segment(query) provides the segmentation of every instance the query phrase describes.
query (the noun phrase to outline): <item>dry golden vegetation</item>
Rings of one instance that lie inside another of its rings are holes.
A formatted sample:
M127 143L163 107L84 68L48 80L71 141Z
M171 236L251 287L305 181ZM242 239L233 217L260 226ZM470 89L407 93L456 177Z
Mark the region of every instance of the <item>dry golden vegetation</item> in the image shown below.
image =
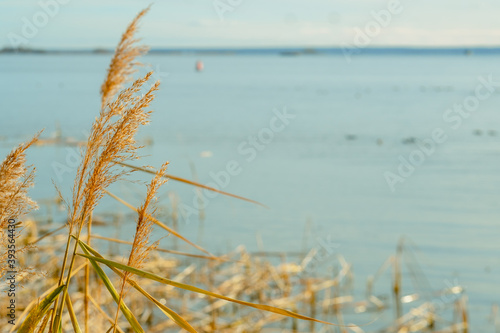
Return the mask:
M334 256L334 269L316 277L310 265L318 256L317 250L298 254L249 253L241 247L223 256L215 256L182 236L175 228L175 208L165 222L160 221L155 206L158 189L169 179L208 189L201 184L167 174L167 162L156 171L128 164L138 160L137 153L140 148L135 140L137 130L148 123L151 112L149 108L160 82L150 83L151 73L134 81L130 78L138 64L136 58L145 53L146 47L138 46L135 34L139 21L149 9L145 9L135 18L122 36L101 89L102 107L91 129L74 182L71 198L66 206L68 216L66 226L55 226L40 218L31 220L25 216L37 205L26 194L34 179L34 170L25 166L25 153L38 137L14 150L3 162L0 169L0 236L1 256L0 276L4 282L8 270L8 223L11 218L19 220L16 235L19 286L16 291L17 311L15 325L7 324L7 293L1 295L2 332L228 332L361 332L378 330L385 332L413 332L418 331L467 332L466 302L458 285L441 292L456 296L447 304L436 304L428 300L410 308L402 304L414 302L418 295L401 295L403 246L381 269L392 268L393 277L388 287L394 299L385 299L372 293L373 281L369 283L365 299L355 300L352 288L353 273L349 264L340 256ZM110 185L122 179L130 179L132 171L154 173L143 204L138 209L108 191ZM94 211L106 194L131 208L135 218L96 216ZM113 220L121 224L136 223L135 236L127 240L100 236L98 231L103 223L107 229L117 227ZM161 236L183 241L197 253L188 253L159 247L159 243L149 241L154 228ZM377 320L392 304L395 311L395 320L381 327ZM457 315L453 319L444 319L439 312ZM119 254L125 246L129 255Z

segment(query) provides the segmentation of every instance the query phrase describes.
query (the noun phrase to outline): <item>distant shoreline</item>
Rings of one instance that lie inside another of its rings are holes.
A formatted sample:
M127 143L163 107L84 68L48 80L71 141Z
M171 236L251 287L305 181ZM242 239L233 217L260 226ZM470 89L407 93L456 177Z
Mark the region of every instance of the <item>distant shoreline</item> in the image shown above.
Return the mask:
M352 48L348 49L340 47L328 47L308 48L290 47L288 48L152 48L148 54L178 55L230 55L234 56L241 55L267 55L290 56L313 55L343 55L347 53L351 55L453 55L460 56L483 55L500 55L500 47L369 47L361 49ZM69 49L42 49L20 48L6 48L0 49L0 54L88 54L92 55L107 54L112 54L115 50L102 48L73 50Z

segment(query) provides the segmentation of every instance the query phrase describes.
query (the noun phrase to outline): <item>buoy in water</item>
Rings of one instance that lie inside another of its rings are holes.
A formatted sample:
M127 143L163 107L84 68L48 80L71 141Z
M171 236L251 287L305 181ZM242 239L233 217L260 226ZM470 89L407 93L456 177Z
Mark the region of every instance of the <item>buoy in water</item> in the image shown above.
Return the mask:
M195 67L198 72L199 72L203 71L204 67L204 65L202 61L197 61L196 63L196 67Z

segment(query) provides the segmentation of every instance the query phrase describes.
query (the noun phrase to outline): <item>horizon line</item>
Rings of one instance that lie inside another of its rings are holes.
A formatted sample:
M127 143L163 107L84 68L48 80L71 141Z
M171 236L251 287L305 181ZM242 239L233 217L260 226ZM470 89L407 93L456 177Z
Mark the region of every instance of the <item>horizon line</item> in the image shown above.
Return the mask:
M187 50L199 51L210 50L294 50L369 50L392 49L415 50L485 50L500 49L500 44L498 45L458 45L454 46L444 45L387 45L363 46L348 45L346 46L340 45L324 46L235 46L156 46L148 48L150 51ZM27 51L101 51L114 51L116 47L104 47L100 46L86 47L13 47L6 45L0 48L0 51L12 50Z
M237 56L265 55L282 56L337 56L341 55L349 57L362 55L373 56L387 56L391 55L404 56L414 55L419 56L445 56L500 55L500 46L477 46L473 47L455 46L427 46L423 47L411 46L369 46L360 48L356 47L329 46L311 47L236 47L231 48L213 47L187 47L181 48L167 47L151 47L148 53L152 55L214 55ZM114 48L84 48L64 49L60 48L46 49L4 47L0 51L0 55L25 54L47 55L54 54L66 55L71 54L91 55L108 54L115 53Z

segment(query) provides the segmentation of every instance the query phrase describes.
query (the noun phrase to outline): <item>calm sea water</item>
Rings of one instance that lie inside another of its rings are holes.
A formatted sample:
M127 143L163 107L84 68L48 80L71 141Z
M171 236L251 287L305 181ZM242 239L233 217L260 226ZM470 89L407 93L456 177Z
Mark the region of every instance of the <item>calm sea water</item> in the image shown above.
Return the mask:
M500 300L499 184L500 146L500 94L493 92L455 129L442 118L447 109L473 95L480 78L492 75L494 81L500 81L500 58L493 56L362 56L349 64L340 56L203 56L205 70L201 73L194 72L195 56L154 56L143 59L151 65L139 70L142 75L153 68L163 83L153 106L152 123L140 131L141 142L152 143L142 150L144 164L158 166L165 160L171 161L169 173L192 179L194 166L197 179L204 184L213 182L213 174L222 174L229 162L238 164L240 173L231 176L224 190L260 201L271 208L267 209L220 195L207 200L202 245L215 252L223 252L241 243L251 250L259 249L256 235L260 235L263 249L273 251L303 251L328 243L352 263L359 289L394 251L401 236L409 239L427 280L433 289L442 289L456 283L465 286L469 299L472 325L492 329L487 320L492 304ZM50 137L60 125L64 136L82 140L99 110L99 88L109 61L109 55L5 55L0 57L1 156L5 156L12 146L45 127L44 137ZM66 147L35 147L29 153L29 161L37 166L37 184L32 193L37 200L55 195L52 178L68 196L73 177L72 171L57 175L53 165L68 165ZM385 171L396 173L401 156L406 159L419 147L413 142L430 138L435 128L442 128L447 138L406 180L391 190L384 177ZM164 189L161 204L169 203L166 193L174 193L184 205L193 206L195 192L188 186L170 181ZM144 185L120 183L112 189L134 205L141 202ZM282 131L271 133L268 129L275 112L294 114ZM194 215L189 223L181 222L180 231L193 240L198 239L199 223ZM111 201L105 201L103 210L127 213L126 209ZM256 149L251 147L251 139L260 135L263 140ZM404 281L404 291L414 291L409 278ZM125 238L134 228L131 224L121 229ZM328 267L334 259L329 257L318 264ZM390 282L380 281L381 290L388 291Z

